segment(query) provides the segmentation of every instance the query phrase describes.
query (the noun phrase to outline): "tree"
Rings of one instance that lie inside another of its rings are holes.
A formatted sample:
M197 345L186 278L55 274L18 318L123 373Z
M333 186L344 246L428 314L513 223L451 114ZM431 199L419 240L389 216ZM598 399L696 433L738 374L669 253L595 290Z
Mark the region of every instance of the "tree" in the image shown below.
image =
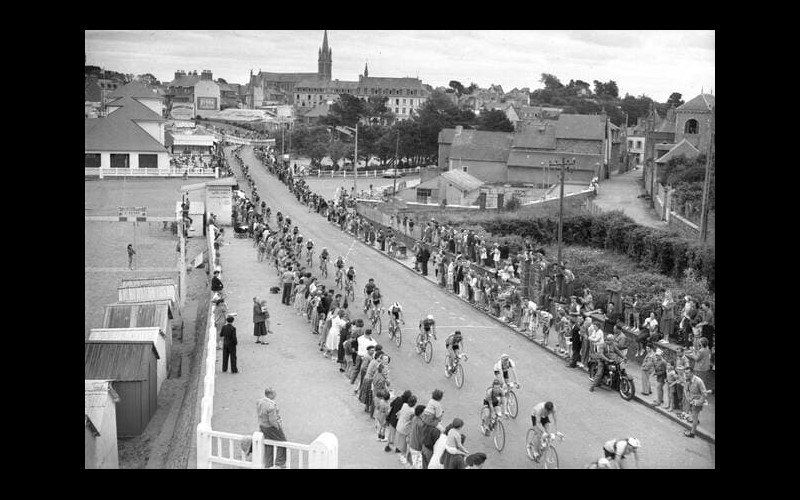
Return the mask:
M672 106L676 108L684 104L684 100L682 100L682 94L677 92L673 92L669 97L667 101L667 107Z
M353 127L362 117L367 116L367 110L366 103L360 99L350 94L341 94L339 100L330 106L328 115L321 119L321 124L333 126L341 126L343 125Z
M545 88L549 90L555 90L564 88L564 86L556 76L551 74L546 73L542 73L540 81L545 84Z
M292 132L291 138L294 150L301 155L311 158L312 164L319 165L321 161L327 154L330 140L330 133L327 127L308 127L303 126L295 128Z
M503 132L514 132L514 126L503 111L499 110L492 110L481 114L477 121L477 128L484 131Z
M328 155L331 159L333 163L333 167L335 171L339 171L339 161L343 158L351 156L353 152L353 145L335 139L328 147Z
M479 88L479 87L475 82L471 82L469 86L465 89L465 93L468 94L472 94L475 90Z
M637 123L638 118L647 116L651 107L655 102L644 94L638 97L636 97L626 94L620 103L620 107L623 113L628 113L628 124L629 126Z
M594 79L595 93L599 96L606 96L618 98L618 88L616 82L612 80L604 83Z
M137 75L135 79L140 82L146 85L151 86L158 86L162 83L153 75L149 73L142 74Z
M218 78L216 83L223 84L227 85L228 83L225 79L221 78Z
M466 93L466 90L462 84L458 81L453 80L449 82L449 85L455 92L459 97Z
M372 123L377 123L382 125L393 120L395 115L386 106L386 102L388 101L388 97L382 96L370 96L365 106L365 113L371 124Z

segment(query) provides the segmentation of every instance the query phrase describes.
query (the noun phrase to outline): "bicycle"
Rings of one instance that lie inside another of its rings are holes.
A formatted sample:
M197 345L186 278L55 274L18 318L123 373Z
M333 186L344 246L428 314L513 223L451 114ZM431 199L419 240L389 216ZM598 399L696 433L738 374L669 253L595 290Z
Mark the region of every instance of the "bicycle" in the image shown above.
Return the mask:
M521 385L515 382L509 384L509 387L506 392L505 399L505 412L513 418L516 418L518 414L518 400L513 388L521 388Z
M313 249L307 251L307 260L306 258L307 266L310 268L314 267L313 266Z
M491 435L493 439L493 444L498 451L502 451L505 444L505 429L502 421L488 404L484 404L481 411L481 416L480 425L483 435L487 436ZM485 427L484 423L491 413L491 416L488 428Z
M424 359L426 363L430 363L432 358L433 350L433 346L429 338L429 335L425 334L423 338L423 333L421 330L416 337L415 348L417 354L422 354Z
M344 284L345 290L345 297L348 298L350 303L352 303L353 302L355 297L354 292L354 287L352 282L348 279L347 279Z
M465 380L464 369L461 363L461 359L465 362L469 360L465 353L458 354L456 358L452 358L451 354L448 352L445 362L445 369L446 377L449 378L453 375L457 388L462 388ZM450 362L452 359L452 366Z
M342 268L338 268L336 273L335 280L335 285L337 289L342 290L343 286L343 273L341 269Z
M373 305L370 309L370 318L373 334L381 335L382 331L382 325L381 314L383 310L382 308Z
M550 433L544 433L539 439L538 436L538 429L532 427L527 431L526 442L526 452L530 460L534 461L537 467L547 469L558 469L559 465L558 455L553 444L554 436L563 441L564 435L559 432L554 435ZM538 438L541 452L536 457L534 454L535 443Z
M322 277L327 278L328 276L328 272L327 259L322 259L321 257L320 261L320 265L319 267L321 274Z
M389 327L389 333L390 337L394 339L395 343L398 348L401 346L402 340L402 336L401 329L394 318L394 316L390 314Z

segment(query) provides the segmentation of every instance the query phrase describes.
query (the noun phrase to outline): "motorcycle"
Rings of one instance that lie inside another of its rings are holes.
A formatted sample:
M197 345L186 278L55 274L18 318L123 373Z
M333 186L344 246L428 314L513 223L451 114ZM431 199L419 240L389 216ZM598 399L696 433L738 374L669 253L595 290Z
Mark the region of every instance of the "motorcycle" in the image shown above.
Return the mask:
M632 399L635 393L635 387L633 379L626 372L624 362L613 362L607 364L606 369L603 375L602 385L610 388L619 392L620 396L627 401ZM597 371L597 360L590 360L588 364L589 378L594 381Z

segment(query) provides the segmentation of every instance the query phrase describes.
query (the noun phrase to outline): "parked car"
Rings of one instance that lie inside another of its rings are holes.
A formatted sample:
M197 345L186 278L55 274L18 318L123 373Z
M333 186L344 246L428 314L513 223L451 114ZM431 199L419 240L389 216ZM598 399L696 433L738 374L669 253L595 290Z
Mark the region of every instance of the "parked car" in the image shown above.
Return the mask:
M384 173L382 177L385 178L395 178L402 177L402 176L401 172L397 169L387 169Z

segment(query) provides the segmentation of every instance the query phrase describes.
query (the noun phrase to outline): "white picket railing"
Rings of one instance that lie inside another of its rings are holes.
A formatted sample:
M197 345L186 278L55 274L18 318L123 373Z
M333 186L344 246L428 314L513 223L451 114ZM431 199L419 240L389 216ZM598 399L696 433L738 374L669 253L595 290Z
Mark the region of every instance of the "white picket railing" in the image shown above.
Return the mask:
M341 170L337 171L325 171L316 169L307 171L306 177L329 178L340 177L344 178L353 177L354 173L350 171ZM386 169L382 170L361 170L357 171L356 176L358 178L373 178L382 177L387 170L396 170L394 169ZM413 168L396 169L402 174L418 174L422 167L417 167ZM402 176L397 178L402 179Z
M189 177L207 177L218 178L218 168L194 168L170 167L165 169L153 168L141 168L137 169L125 168L85 168L85 176L112 177L181 177L185 174Z
M278 448L286 448L286 468L329 469L338 468L338 439L332 433L326 432L322 433L309 445L285 441L276 441L265 439L263 433L259 431L250 436L216 431L212 429L215 384L216 350L217 335L213 312L213 305L209 304L207 338L200 420L196 428L197 450L196 468L201 469L210 469L215 464L230 466L240 468L264 468L266 463L265 446L272 446L273 465L276 461ZM213 231L207 231L208 260L209 270L213 273L217 266L216 253L213 243L214 239ZM248 455L242 449L241 442L248 440L252 442L252 454Z

